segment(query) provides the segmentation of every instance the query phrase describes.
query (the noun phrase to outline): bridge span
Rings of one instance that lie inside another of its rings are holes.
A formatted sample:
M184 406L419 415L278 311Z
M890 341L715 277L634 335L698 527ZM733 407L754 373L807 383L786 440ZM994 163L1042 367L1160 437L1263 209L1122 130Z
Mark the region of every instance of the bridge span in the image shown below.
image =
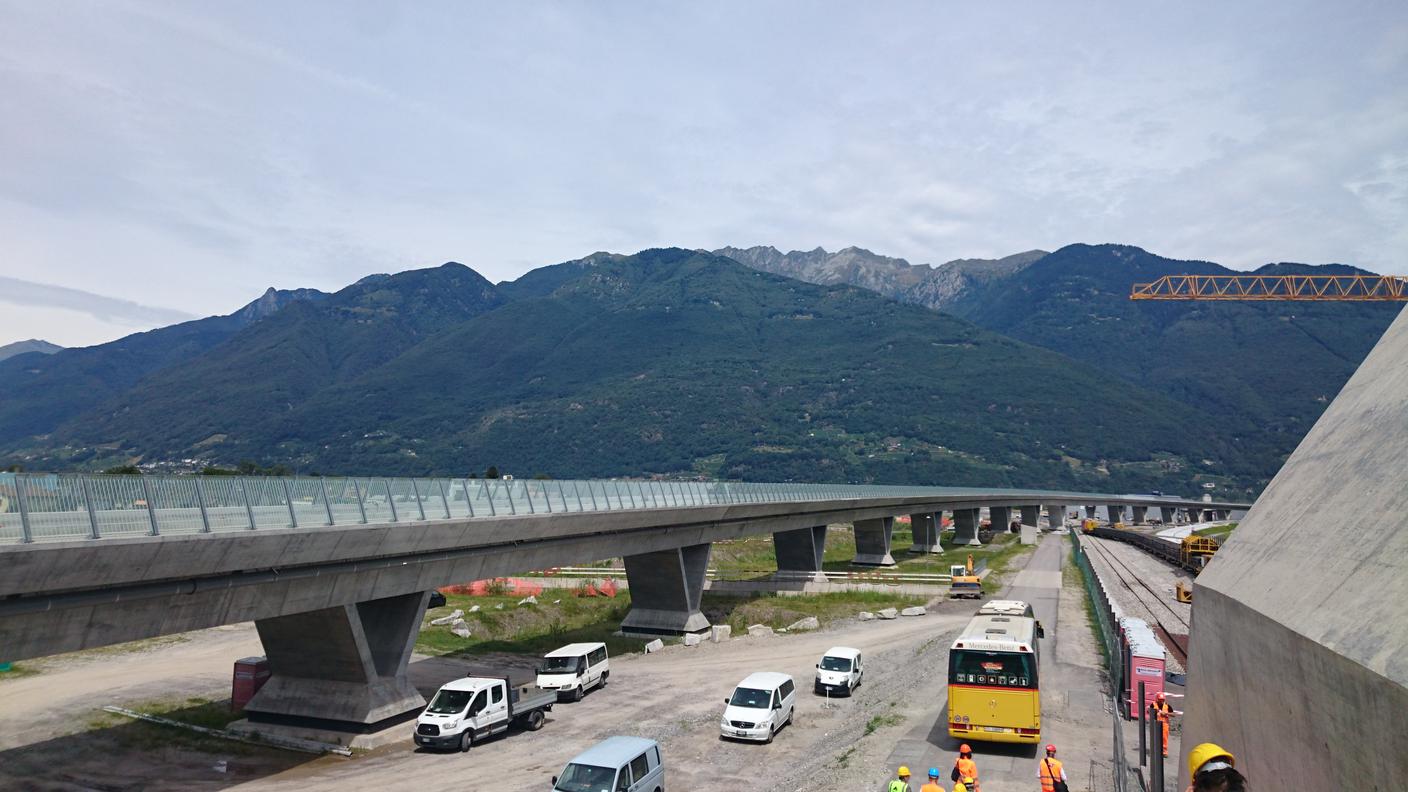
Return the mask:
M909 514L915 533L909 552L939 552L943 511L952 512L956 543L977 543L979 509L988 508L997 527L1013 513L1034 525L1042 508L1062 516L1069 507L1105 507L1112 520L1129 508L1137 522L1153 507L1170 522L1176 509L1197 517L1249 508L1243 503L1193 501L1170 497L1005 489L687 482L107 476L38 476L0 474L0 645L9 661L254 620L274 675L247 708L252 718L364 730L424 705L405 673L430 590L442 585L623 556L633 602L622 629L647 635L701 632L710 626L699 608L711 542L772 533L779 571L820 574L827 524L853 523L859 564L892 566L892 518Z

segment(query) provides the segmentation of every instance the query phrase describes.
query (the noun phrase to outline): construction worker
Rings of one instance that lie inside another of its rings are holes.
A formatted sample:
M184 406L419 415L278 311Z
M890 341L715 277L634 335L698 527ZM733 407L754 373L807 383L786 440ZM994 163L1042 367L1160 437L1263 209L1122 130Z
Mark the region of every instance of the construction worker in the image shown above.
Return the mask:
M965 777L977 782L979 775L976 764L973 760L971 747L965 743L959 747L959 756L956 760L951 775L951 781L962 782Z
M1173 715L1182 713L1174 710L1167 700L1166 694L1161 691L1156 694L1154 706L1154 716L1160 722L1162 737L1162 753L1164 757L1168 757L1168 744L1170 721Z
M900 766L897 771L897 779L891 781L887 788L887 792L911 792L911 788L909 784L910 772L908 766Z
M1069 783L1064 771L1062 762L1056 758L1056 747L1049 743L1046 747L1046 755L1040 764L1038 770L1038 776L1042 792L1055 792L1057 781Z
M979 787L976 779L968 776L964 776L954 785L953 792L978 792Z
M928 771L928 782L920 787L920 792L946 792L939 783L940 774L938 768L932 766Z
M1186 792L1245 792L1246 779L1235 768L1235 757L1229 752L1214 743L1203 743L1192 749L1187 756L1187 763L1190 775L1190 784Z

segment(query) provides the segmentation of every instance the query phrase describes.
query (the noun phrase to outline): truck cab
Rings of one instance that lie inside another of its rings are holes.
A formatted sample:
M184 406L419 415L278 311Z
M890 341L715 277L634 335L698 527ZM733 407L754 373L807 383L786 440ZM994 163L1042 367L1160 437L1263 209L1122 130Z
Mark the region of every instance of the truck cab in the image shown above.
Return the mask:
M550 711L556 695L532 685L511 686L507 678L471 676L453 680L441 687L417 719L414 741L417 746L468 751L473 743L492 735L504 732L515 722L530 730L540 729L544 721L544 712Z

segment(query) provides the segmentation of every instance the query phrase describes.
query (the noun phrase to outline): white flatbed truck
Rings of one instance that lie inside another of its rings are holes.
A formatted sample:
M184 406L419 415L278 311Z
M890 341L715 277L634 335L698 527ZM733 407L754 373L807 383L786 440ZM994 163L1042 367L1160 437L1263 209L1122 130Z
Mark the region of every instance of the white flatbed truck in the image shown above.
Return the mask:
M493 735L507 731L512 724L533 732L540 729L557 699L557 691L541 689L534 684L515 685L506 677L486 677L470 676L451 681L440 688L429 704L417 718L414 739L416 746L468 751L473 744Z

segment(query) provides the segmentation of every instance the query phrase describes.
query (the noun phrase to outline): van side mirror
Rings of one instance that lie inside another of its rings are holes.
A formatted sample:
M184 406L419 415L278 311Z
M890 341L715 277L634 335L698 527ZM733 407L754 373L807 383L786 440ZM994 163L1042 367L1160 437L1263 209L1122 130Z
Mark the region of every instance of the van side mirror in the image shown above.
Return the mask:
M815 667L817 670L821 670L821 666L818 662Z
M551 779L552 786L556 786L558 781L558 776L554 775Z
M723 701L726 705L729 703L729 699L728 698L724 698Z

